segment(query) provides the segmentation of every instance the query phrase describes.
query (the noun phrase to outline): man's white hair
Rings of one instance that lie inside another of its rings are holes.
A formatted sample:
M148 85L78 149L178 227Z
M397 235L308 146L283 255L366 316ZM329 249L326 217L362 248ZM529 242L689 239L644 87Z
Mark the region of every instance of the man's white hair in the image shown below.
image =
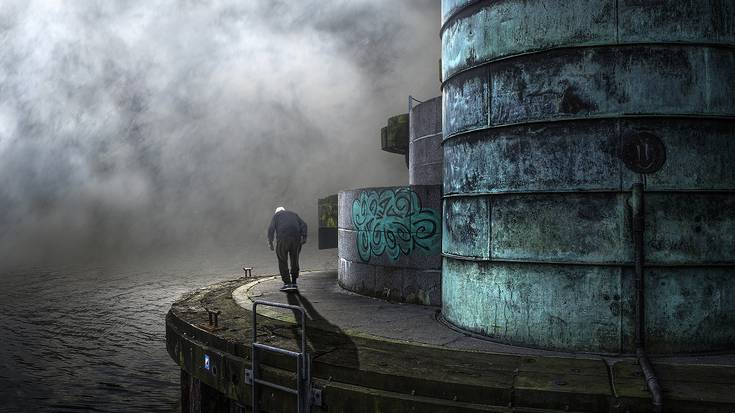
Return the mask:
M280 206L276 208L274 214L279 213L277 212L285 211L285 208L281 206Z

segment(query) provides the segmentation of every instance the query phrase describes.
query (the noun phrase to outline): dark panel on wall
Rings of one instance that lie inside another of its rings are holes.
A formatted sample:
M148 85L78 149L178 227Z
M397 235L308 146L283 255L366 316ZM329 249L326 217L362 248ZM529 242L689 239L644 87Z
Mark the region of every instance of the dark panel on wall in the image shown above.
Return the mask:
M338 195L335 194L328 197L322 198L318 200L319 227L318 234L318 249L330 249L337 248L338 207Z

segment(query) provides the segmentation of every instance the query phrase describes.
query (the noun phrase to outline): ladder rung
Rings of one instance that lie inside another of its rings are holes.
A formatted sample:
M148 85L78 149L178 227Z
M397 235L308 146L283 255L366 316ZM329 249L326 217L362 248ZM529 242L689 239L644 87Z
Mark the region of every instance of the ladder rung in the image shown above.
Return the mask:
M260 384L286 392L292 394L297 395L298 397L298 392L296 389L285 387L280 385L256 378L253 382Z
M253 343L253 347L264 350L282 354L297 358L303 354L301 353L279 348L259 343Z
M258 405L258 385L266 386L286 393L295 395L297 399L297 412L302 413L309 412L311 379L310 366L306 342L306 313L303 307L299 306L255 300L252 307L252 341L251 356L252 370L250 374L252 381L252 411L256 413L260 412ZM277 307L300 313L301 347L301 353L263 344L257 342L257 305ZM293 389L260 379L256 378L259 366L257 350L263 350L296 358L296 372L297 388Z

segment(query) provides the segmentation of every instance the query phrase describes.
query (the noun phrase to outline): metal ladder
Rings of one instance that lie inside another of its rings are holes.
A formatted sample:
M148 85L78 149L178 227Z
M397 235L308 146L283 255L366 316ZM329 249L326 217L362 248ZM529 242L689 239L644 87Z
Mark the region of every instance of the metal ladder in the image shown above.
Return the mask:
M321 390L311 388L311 376L310 359L308 355L306 344L305 310L299 306L255 300L252 307L252 337L251 370L245 371L246 382L252 386L252 413L261 412L258 405L260 385L276 389L297 396L297 413L310 413L312 403L321 407ZM301 346L301 352L296 352L281 348L271 346L257 342L257 309L258 305L281 308L296 311L300 314ZM296 359L296 365L297 385L295 389L283 386L264 380L260 377L260 361L258 357L259 351L267 351L291 357Z

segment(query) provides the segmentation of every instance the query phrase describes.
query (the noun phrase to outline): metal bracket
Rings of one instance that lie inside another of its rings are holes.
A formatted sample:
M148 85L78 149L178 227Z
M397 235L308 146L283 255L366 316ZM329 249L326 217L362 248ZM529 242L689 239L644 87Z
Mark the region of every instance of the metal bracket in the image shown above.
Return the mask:
M205 307L205 311L206 310L208 314L208 318L209 326L217 328L218 327L218 317L221 313L221 311L219 310L211 310Z
M413 108L413 102L424 103L423 101L417 99L410 95L408 97L408 109L409 117L411 113Z
M311 396L310 400L310 404L314 406L321 407L323 406L322 389L314 387L312 387L310 393ZM244 383L248 385L253 385L253 373L251 369L244 369Z
M318 407L322 407L322 390L317 388L312 388L311 391L311 404Z

